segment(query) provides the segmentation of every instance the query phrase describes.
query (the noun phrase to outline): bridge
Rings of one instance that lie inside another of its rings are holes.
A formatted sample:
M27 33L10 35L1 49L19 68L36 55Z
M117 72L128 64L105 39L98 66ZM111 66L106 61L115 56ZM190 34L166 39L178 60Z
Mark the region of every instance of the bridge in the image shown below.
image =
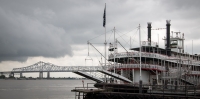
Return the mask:
M84 72L98 72L97 70L107 69L107 67L97 66L58 66L51 63L47 63L40 61L32 65L25 67L17 68L13 68L13 70L11 71L0 71L1 76L2 75L5 74L9 74L14 77L15 73L19 73L21 78L22 76L23 78L23 73L34 72L39 72L39 78L43 78L43 73L46 72L47 72L47 78L50 78L50 72L75 72L79 71Z
M40 61L32 65L25 67L17 68L13 68L13 70L11 71L7 71L1 72L0 70L0 74L2 75L6 73L7 74L14 77L15 73L20 74L20 78L23 77L23 73L34 72L39 72L39 78L42 79L43 77L43 73L46 72L47 72L47 78L50 78L50 72L72 72L87 78L93 80L97 82L103 82L107 81L104 79L104 81L101 79L93 75L86 73L87 72L99 72L109 76L113 77L117 79L119 79L125 82L131 83L132 81L118 74L108 71L106 71L110 69L113 67L108 65L106 66L58 66L51 63L47 63Z

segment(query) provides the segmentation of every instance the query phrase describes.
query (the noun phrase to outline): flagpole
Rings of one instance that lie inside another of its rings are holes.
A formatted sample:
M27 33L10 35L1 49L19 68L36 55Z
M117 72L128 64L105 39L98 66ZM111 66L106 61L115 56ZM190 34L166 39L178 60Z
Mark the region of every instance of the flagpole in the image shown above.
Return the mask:
M106 44L107 46L106 37L106 2L105 5L105 58L106 56ZM106 57L105 59L105 67L106 65Z
M105 44L104 42L105 46L105 64L104 68L106 69L106 56L107 58L106 53L106 44L107 46L106 37L106 3L105 3L104 16L103 15L104 21L103 22L103 26L105 29ZM105 74L104 76L106 83L107 81L106 75Z
M106 25L105 28L105 44L104 42L105 46L105 67L104 67L106 70L106 44L107 46L106 39ZM105 79L107 83L107 79L105 74Z

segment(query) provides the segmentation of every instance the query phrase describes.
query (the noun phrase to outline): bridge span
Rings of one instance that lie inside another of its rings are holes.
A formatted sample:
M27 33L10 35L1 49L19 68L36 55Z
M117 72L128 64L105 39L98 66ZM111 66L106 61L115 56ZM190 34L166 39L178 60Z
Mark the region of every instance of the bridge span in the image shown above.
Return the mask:
M79 71L84 72L98 72L98 70L107 69L106 67L98 66L58 66L51 63L47 63L40 61L32 65L25 67L17 68L13 68L13 70L11 71L0 71L1 76L2 75L4 74L8 74L8 73L12 76L16 75L15 74L15 73L19 73L21 78L22 76L23 78L23 73L34 72L39 72L39 78L43 78L43 72L47 72L47 78L50 78L50 72L75 72Z

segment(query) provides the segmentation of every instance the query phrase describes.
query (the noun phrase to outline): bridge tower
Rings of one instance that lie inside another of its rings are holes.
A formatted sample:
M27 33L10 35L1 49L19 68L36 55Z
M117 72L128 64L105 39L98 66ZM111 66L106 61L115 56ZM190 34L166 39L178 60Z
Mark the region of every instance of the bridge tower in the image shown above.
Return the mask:
M39 72L39 78L42 79L43 79L43 72Z
M50 72L47 72L47 79L51 78L50 77Z
M22 72L20 72L20 78L24 77L23 76Z

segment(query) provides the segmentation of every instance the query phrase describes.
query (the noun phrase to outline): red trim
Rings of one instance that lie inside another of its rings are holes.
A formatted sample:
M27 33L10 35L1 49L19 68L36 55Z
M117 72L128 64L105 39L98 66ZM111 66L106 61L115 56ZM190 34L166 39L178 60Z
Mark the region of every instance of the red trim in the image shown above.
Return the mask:
M115 70L122 70L120 69L125 70L130 70L134 69L135 70L139 70L140 68L118 68ZM164 70L155 69L157 68L141 68L143 70L156 70L162 72Z

